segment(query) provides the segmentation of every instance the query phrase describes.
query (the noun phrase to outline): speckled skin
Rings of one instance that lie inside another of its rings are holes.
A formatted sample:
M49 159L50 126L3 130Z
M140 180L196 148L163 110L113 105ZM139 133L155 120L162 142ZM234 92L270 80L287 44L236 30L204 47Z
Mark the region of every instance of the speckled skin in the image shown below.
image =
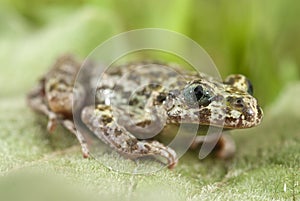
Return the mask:
M135 158L149 155L160 156L167 159L169 168L174 167L177 163L176 151L151 138L160 132L166 125L184 123L216 126L231 129L249 128L258 125L261 121L263 115L262 110L258 105L257 101L252 95L252 86L248 79L241 75L231 75L223 83L205 74L181 70L176 66L161 64L153 63L142 63L128 64L110 69L103 74L97 86L95 105L84 107L81 113L82 121L94 134L121 154L131 158ZM56 95L58 99L49 98L57 90L51 91L47 86L54 77L61 77L60 70L54 67L52 72L58 72L59 76L54 73L47 74L41 83L39 93L34 92L29 95L30 106L48 115L51 121L51 113L55 114L66 120L72 121L70 107L64 97L71 93L64 93L64 95ZM231 139L222 138L218 140L221 147L219 156L225 158L232 155L235 149ZM84 155L88 156L88 150L81 134L77 131L77 136L82 146ZM203 142L203 138L195 138L196 144ZM95 82L94 77L88 77L91 84ZM41 110L41 105L47 107L48 111ZM71 81L79 70L75 70L71 79ZM57 111L56 105L64 106ZM37 98L42 104L35 104ZM78 90L79 94L83 94L84 90ZM60 83L64 79L53 81ZM69 87L72 86L73 81L68 83ZM54 66L64 66L58 63ZM73 99L69 96L68 100Z

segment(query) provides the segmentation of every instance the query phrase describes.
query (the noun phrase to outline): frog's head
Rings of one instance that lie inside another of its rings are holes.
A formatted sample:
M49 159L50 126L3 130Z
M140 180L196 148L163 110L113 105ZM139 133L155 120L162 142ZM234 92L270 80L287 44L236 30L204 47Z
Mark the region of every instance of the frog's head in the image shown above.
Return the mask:
M257 125L261 122L263 114L261 107L258 104L256 98L253 97L253 88L251 82L245 77L241 75L232 75L227 78L223 84L213 79L198 79L190 82L182 89L181 93L176 96L176 100L172 107L168 111L168 115L172 121L172 119L179 121L189 123L198 123L204 125L224 126L224 128L249 128Z

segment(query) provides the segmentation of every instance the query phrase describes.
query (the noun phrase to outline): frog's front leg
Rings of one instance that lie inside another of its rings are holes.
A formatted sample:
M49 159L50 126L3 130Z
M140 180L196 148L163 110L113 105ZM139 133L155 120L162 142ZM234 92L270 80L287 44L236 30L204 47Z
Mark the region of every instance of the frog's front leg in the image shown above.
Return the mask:
M123 126L118 124L117 121L116 116L114 116L111 106L103 105L97 105L97 107L91 106L84 108L82 112L82 120L89 129L99 138L104 142L109 145L118 152L123 155L129 158L133 159L146 156L159 156L167 159L169 168L173 168L177 163L177 158L176 154L174 150L170 148L165 146L157 141L145 140L139 140Z
M84 158L88 158L89 156L89 150L85 139L82 133L76 129L76 128L73 121L66 119L61 121L62 125L74 134L79 142L81 146L82 152Z
M57 125L57 118L58 120L57 114L51 111L48 106L45 102L44 95L43 87L42 84L41 85L35 88L30 91L27 97L27 102L29 106L30 107L34 110L43 114L47 116L48 118L48 120L47 129L50 133L54 131Z
M74 122L68 119L61 117L57 114L49 109L48 105L45 102L43 94L42 87L38 87L34 89L28 94L27 101L29 106L33 109L41 113L47 115L48 119L47 129L50 133L54 131L56 127L58 122L61 122L61 124L75 135L79 142L81 146L83 157L87 158L89 155L89 151L85 140L83 135L77 130L76 129L74 125Z
M216 146L215 147L214 149L216 152L216 156L222 159L228 159L233 157L236 151L236 148L235 143L233 139L229 134L224 133L223 132L221 136L212 134L213 135L205 136L196 136L191 146L192 149L196 149L200 144L207 143L211 143Z

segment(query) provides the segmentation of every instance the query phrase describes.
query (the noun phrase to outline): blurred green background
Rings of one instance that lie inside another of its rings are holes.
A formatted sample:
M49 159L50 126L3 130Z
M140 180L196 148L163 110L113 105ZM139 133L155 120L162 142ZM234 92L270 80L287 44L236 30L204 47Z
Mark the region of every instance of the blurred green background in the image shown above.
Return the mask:
M92 197L96 200L265 200L300 200L300 109L299 105L300 93L300 2L295 0L155 0L148 1L134 0L76 0L70 1L48 0L0 0L0 162L0 200L31 200L38 195L38 201L46 197L50 200L85 200ZM46 119L33 113L25 104L25 95L41 75L42 76L57 57L67 52L72 53L83 59L100 43L117 34L134 29L150 27L169 29L186 35L201 45L209 54L216 64L223 78L232 73L242 73L249 77L254 86L254 93L265 111L265 117L261 125L252 129L236 130L232 132L237 144L237 155L230 161L220 161L212 157L199 161L195 152L187 152L173 171L164 170L152 175L139 175L119 174L106 168L94 160L82 159L77 140L61 127L50 136L46 130Z
M218 0L208 1L204 0L166 1L155 0L149 1L104 0L100 1L92 0L75 0L71 1L45 0L30 0L26 1L18 0L2 0L0 11L0 46L1 50L0 61L5 63L0 68L11 68L11 77L28 76L28 86L34 79L25 72L20 73L20 68L35 68L40 75L55 57L65 52L70 52L84 57L99 44L110 37L122 32L134 29L152 27L169 29L187 35L201 45L210 55L215 62L223 77L231 73L241 73L247 75L253 82L256 95L263 106L273 101L282 88L288 83L299 79L300 57L300 31L299 18L300 2L293 0L269 0L264 1L258 0L245 1L227 0ZM0 93L9 94L14 94L18 87L17 82L10 86L5 87Z

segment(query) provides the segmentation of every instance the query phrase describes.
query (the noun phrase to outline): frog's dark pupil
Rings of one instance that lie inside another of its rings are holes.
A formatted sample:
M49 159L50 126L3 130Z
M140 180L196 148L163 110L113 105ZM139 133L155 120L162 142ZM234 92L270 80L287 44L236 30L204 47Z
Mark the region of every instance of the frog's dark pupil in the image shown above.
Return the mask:
M194 93L196 97L197 101L198 101L202 98L204 94L203 93L203 89L199 84L198 86L194 88Z

